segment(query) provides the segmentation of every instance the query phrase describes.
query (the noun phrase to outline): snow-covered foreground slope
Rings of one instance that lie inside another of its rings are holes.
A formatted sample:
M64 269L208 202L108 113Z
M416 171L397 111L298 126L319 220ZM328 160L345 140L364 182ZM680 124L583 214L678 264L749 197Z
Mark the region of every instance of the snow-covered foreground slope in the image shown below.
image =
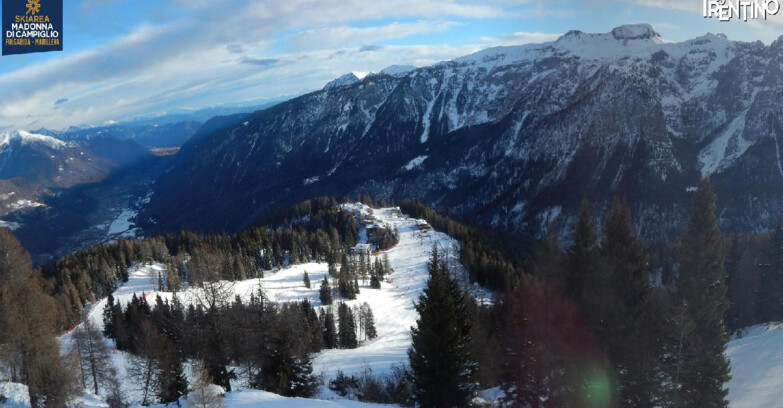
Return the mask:
M226 395L224 401L226 408L252 408L256 407L273 408L372 408L397 407L390 405L364 403L355 401L344 400L324 400L283 397L272 393L256 390L242 390Z
M345 302L351 306L367 302L374 312L378 337L371 341L360 341L359 348L325 350L314 357L313 374L321 375L327 383L340 370L349 375L358 374L369 368L375 375L389 372L393 365L407 363L407 351L411 341L410 328L415 324L417 316L414 306L428 279L427 262L434 244L457 272L458 278L464 282L467 278L458 260L458 242L446 234L430 230L421 232L421 221L401 215L396 208L374 209L358 204L344 206L345 210L366 214L371 213L378 221L399 229L400 243L386 252L393 270L379 289L372 289L367 285L361 285L361 291L356 300ZM231 283L236 294L246 300L261 287L269 300L276 302L295 302L308 298L316 308L322 307L318 293L321 280L327 275L328 266L324 263L308 263L288 267L276 272L267 272L264 278ZM380 405L361 403L340 399L323 386L317 396L322 399L294 399L255 390L239 390L226 395L225 403L229 407L267 406L272 407L318 407L355 408ZM129 280L114 292L115 299L123 304L129 303L134 294L153 303L157 295L170 301L174 293L157 291L159 277L166 278L166 268L163 264L134 265L129 270ZM103 327L102 313L106 303L106 298L92 305L88 317L99 328ZM117 352L112 355L120 376L125 376L128 356L125 352ZM197 301L196 289L188 289L175 294L185 304ZM141 399L131 380L125 377L123 384L125 393L134 401ZM64 350L71 344L71 334L60 336ZM311 288L304 287L303 276L306 271L312 283ZM472 289L476 296L485 296L484 291ZM234 384L234 388L241 389L243 385L241 379ZM364 240L367 232L361 231L358 240ZM115 347L108 339L109 347Z
M397 216L393 209L374 210L374 216L383 222L398 228L400 235L399 245L386 252L394 271L382 285L381 290L362 289L356 300L347 304L367 302L373 310L379 335L377 339L363 344L358 349L339 349L325 350L314 359L314 373L324 373L327 378L332 377L338 369L349 375L362 372L366 368L370 368L375 374L389 371L392 365L407 361L407 350L410 344L410 328L415 324L417 317L414 304L429 278L426 263L430 256L433 244L437 245L441 253L446 254L450 263L457 263L458 243L446 234L434 231L424 232L418 230L415 219Z
M742 338L737 338L730 341L726 353L731 361L731 370L732 378L728 384L730 408L747 408L778 407L783 406L783 324L775 324L754 326L746 330Z

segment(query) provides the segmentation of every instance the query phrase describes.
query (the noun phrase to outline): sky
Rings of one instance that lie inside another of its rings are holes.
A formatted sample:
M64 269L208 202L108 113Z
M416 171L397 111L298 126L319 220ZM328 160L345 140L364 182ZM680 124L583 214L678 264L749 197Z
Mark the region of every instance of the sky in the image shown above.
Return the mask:
M725 33L731 40L772 42L783 33L783 12L767 20L722 22L702 17L702 0L468 0L92 0L64 0L63 51L0 57L0 129L62 129L78 125L99 125L182 110L218 106L257 105L266 101L288 98L322 88L330 80L351 71L376 72L390 65L413 65L419 67L465 55L488 47L552 41L571 29L602 34L622 24L649 23L667 40L682 41L710 33Z

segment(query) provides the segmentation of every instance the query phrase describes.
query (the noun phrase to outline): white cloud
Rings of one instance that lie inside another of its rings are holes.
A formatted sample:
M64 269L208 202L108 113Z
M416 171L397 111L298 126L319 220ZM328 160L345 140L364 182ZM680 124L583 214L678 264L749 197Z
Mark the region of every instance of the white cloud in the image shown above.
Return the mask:
M702 1L698 0L628 0L625 2L637 4L643 6L653 7L686 11L701 11L702 7Z
M412 23L405 23L393 22L387 25L368 27L360 27L340 26L305 30L291 36L290 40L295 50L308 50L330 48L349 47L357 45L368 44L386 40L403 38L414 35L445 31L457 25L457 22L443 21L419 21Z
M555 33L531 32L517 32L512 34L500 37L482 37L482 42L488 46L501 46L516 45L532 43L541 43L555 41L562 35Z
M295 94L319 88L328 80L349 71L376 71L393 64L424 65L470 53L488 45L545 38L543 33L519 33L494 41L459 46L429 45L366 47L376 42L441 31L454 27L456 18L492 18L506 16L505 5L497 2L437 0L392 0L368 6L365 0L290 0L286 1L216 0L187 1L186 11L173 22L157 25L141 25L111 43L76 53L65 53L52 59L0 75L0 88L4 97L0 100L0 127L36 128L42 126L56 129L78 124L97 124L155 111L167 110L185 105L198 106ZM293 46L289 52L278 52L281 40L289 38ZM91 4L97 6L113 0L93 0ZM526 1L514 5L534 5ZM67 98L67 103L54 103Z

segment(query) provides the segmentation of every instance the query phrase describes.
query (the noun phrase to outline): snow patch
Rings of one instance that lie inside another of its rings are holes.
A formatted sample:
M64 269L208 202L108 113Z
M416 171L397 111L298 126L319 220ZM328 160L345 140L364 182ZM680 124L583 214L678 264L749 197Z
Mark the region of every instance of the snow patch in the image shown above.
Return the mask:
M135 237L137 229L133 228L134 224L132 221L137 215L136 211L125 207L120 214L115 219L111 221L106 235L113 238L130 238Z
M6 228L13 231L21 227L21 224L17 222L11 221L0 220L0 227L5 228Z
M394 76L403 76L408 73L418 68L414 66L406 65L392 65L380 71L379 73Z
M415 168L419 168L428 157L427 155L421 155L411 160L405 165L401 168L404 170L409 171L414 169Z

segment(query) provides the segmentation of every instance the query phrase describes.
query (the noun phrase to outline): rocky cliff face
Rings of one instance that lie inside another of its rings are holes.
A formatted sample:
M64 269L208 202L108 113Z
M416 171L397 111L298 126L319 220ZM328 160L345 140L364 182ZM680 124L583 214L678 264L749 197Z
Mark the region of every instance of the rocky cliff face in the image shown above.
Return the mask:
M783 208L783 167L780 156L783 79L783 40L770 44L733 42L721 35L708 35L680 43L665 42L648 24L619 27L604 35L572 31L551 43L487 49L469 56L410 71L374 74L352 84L331 86L267 109L185 144L175 167L156 182L152 199L142 218L149 232L179 228L233 230L249 222L264 211L313 196L367 193L379 198L413 198L492 225L536 236L551 220L567 227L583 197L595 202L598 213L607 208L613 195L625 196L633 207L635 225L647 240L662 240L682 233L689 204L689 188L702 176L712 176L718 196L720 220L725 230L756 231L768 228Z

